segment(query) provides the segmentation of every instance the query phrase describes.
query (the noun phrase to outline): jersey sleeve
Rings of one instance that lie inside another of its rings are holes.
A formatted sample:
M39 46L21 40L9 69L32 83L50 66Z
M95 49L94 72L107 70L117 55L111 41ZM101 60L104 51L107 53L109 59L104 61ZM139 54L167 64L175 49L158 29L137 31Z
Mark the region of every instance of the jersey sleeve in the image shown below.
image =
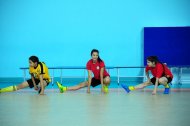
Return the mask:
M91 68L91 64L89 60L86 65L86 69L89 70L93 70Z

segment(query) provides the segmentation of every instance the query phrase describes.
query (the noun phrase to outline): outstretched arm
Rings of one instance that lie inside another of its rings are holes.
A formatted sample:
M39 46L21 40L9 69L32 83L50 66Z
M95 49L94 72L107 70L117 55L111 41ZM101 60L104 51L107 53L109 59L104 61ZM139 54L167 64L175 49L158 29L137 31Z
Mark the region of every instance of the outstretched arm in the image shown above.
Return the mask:
M91 70L88 70L88 86L87 93L90 93L90 88L92 79Z

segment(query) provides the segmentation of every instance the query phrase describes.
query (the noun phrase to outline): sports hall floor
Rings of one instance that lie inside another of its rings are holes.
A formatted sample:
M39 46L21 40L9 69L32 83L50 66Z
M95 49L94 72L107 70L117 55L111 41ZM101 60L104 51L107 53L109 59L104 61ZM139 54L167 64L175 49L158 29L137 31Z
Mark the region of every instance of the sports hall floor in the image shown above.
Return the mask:
M46 95L40 96L32 89L25 89L15 92L8 93L4 93L0 94L0 126L190 126L190 91L188 90L172 89L171 94L167 95L162 94L161 88L155 96L151 96L151 89L146 89L144 90L131 92L130 94L126 94L122 88L114 89L116 88L110 89L109 94L101 94L99 88L91 90L91 94L86 94L86 89L82 89L78 91L72 92L68 92L60 94L57 89L46 89Z

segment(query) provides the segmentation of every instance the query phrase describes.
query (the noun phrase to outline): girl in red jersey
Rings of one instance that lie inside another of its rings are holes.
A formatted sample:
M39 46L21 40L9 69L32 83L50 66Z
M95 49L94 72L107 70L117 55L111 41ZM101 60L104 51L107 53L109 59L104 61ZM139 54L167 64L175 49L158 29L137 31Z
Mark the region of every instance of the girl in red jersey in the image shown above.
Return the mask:
M99 51L95 49L94 48L91 52L91 57L93 58L89 60L86 65L86 68L88 72L88 81L84 82L81 83L75 86L69 87L61 86L63 85L58 82L57 81L57 86L58 86L61 93L62 93L68 90L77 90L84 87L88 87L87 89L87 93L90 93L90 86L94 87L100 84L101 84L101 91L105 93L109 92L108 91L108 87L110 83L110 76L107 71L106 71L104 62L99 56ZM91 76L92 72L94 75L94 77Z
M133 90L141 89L147 86L151 85L155 85L153 90L152 94L155 95L157 91L157 87L161 84L165 86L164 94L168 94L169 92L170 87L169 87L168 83L172 82L173 76L171 72L168 67L164 64L163 64L158 60L157 56L151 56L147 58L146 75L148 80L145 82L141 84L134 86L121 85L125 90L128 93ZM153 76L154 77L150 79L148 71L152 71L151 72Z

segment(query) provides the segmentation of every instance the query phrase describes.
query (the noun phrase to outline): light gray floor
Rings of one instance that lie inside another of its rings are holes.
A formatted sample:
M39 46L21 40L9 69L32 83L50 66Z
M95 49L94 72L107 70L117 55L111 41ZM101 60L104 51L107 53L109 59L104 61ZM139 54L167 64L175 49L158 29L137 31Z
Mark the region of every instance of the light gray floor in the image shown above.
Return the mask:
M94 90L91 94L86 94L84 89L76 92L69 92L61 94L56 91L46 91L46 96L38 96L35 92L31 91L26 91L22 90L17 92L0 94L0 126L190 126L190 92L173 92L169 95L164 95L160 91L156 96L152 96L150 91L146 91L144 92L140 91L136 91L129 94L126 94L123 90L110 92L110 93L106 95L102 94L98 91Z

